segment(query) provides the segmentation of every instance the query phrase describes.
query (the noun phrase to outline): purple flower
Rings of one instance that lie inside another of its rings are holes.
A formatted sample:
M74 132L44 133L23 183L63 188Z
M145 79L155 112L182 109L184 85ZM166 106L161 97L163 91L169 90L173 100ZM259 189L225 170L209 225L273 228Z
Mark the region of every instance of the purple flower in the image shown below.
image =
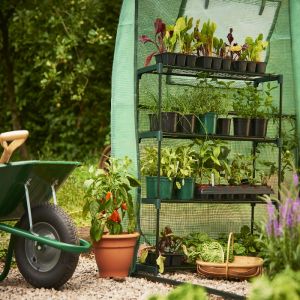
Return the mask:
M274 218L274 214L275 210L274 205L273 206L272 202L268 202L267 207L269 219L273 219Z
M295 186L298 186L299 182L299 178L297 174L295 174L297 173L293 174L293 181Z

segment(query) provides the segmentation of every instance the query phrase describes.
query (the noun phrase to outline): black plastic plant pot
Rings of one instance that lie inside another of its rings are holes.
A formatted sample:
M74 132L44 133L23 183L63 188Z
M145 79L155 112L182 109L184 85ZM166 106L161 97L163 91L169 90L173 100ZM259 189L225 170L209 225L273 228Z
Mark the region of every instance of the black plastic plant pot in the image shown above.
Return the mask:
M232 60L229 58L223 58L222 61L222 70L228 71L232 70L231 69Z
M266 70L266 66L267 66L266 62L257 62L256 65L256 73L264 74Z
M199 56L198 58L197 56L196 63L196 67L208 69L211 69L212 65L212 57L208 56Z
M256 71L256 62L252 61L248 61L247 64L247 72L251 73L255 73Z
M251 118L250 135L251 136L256 137L260 137L265 138L267 133L268 119L257 118L253 118L252 120Z
M224 135L226 136L230 135L231 119L225 118L219 118L217 119L216 128L216 134L220 135Z
M165 257L164 266L165 267L179 267L186 263L186 259L184 254L176 253L161 253L161 255ZM145 262L147 265L151 265L156 266L156 255L154 251L149 251Z
M189 67L193 67L191 68L195 67L196 63L197 56L195 55L187 55L186 58L186 66Z
M178 119L177 132L187 133L193 133L195 128L195 117L193 114L189 114L187 115L179 115Z
M158 177L154 176L146 176L146 192L147 198L152 199L157 199L158 197ZM160 186L159 184L160 190L160 199L171 199L172 197L173 183L173 181L166 177L161 176L160 179Z
M158 118L157 114L148 114L149 118L150 126L150 131L157 131L159 127Z
M185 55L187 54L177 53L176 58L176 65L178 66L185 67L186 65L186 59L187 55Z
M215 134L216 128L216 114L212 112L208 112L210 113L205 113L204 115L200 115L197 119L196 123L197 123L196 127L196 131L201 134L205 135L206 134Z
M194 180L193 178L189 178L181 179L179 178L175 180L180 182L181 188L176 190L177 199L182 200L190 200L194 198L194 187L195 185Z
M212 60L212 69L219 70L221 69L222 63L222 58L220 57L213 57Z
M233 63L233 67L234 71L241 72L246 72L247 66L247 61L234 61Z
M249 136L250 132L250 119L248 118L233 118L234 131L234 135L237 136L242 136L244 137Z
M163 132L173 133L176 132L177 128L177 122L178 118L177 113L173 112L163 112L161 113L162 121L162 128L161 128ZM155 131L159 130L159 119L157 114L149 114L150 124L150 131Z
M174 53L169 52L165 52L163 53L157 54L155 55L156 63L163 63L165 65L175 65L176 58L176 54Z

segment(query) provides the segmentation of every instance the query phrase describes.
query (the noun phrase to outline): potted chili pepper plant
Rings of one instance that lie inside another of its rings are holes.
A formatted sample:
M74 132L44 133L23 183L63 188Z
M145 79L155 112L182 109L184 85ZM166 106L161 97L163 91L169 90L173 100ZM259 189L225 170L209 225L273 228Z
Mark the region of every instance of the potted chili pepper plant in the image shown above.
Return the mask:
M128 276L134 253L134 249L139 233L135 231L136 227L136 217L135 210L131 193L131 189L140 185L139 181L135 177L130 174L128 170L131 160L126 157L123 159L110 158L110 162L106 164L106 171L92 167L89 170L89 178L84 182L85 194L85 204L83 208L83 215L85 216L89 213L91 217L91 222L90 235L93 242L95 256L99 271L99 277L124 277Z

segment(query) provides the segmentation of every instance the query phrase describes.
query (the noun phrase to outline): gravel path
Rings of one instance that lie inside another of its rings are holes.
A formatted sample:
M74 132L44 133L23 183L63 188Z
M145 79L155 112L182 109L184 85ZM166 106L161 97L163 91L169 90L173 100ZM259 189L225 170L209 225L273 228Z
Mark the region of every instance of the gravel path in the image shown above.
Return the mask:
M81 256L79 262L78 266L73 276L59 291L52 289L36 289L29 285L20 274L17 268L12 268L6 279L0 283L0 299L4 300L8 299L12 300L16 299L20 300L45 299L49 300L56 299L88 300L99 299L104 300L108 299L121 300L146 300L151 294L166 294L172 287L164 284L151 282L144 279L128 277L123 281L118 281L110 279L103 279L99 278L96 264L93 257ZM162 276L178 280L188 280L194 283L201 284L225 290L243 295L247 292L248 286L248 282L231 282L220 280L211 280L200 278L195 274L186 272L182 273L167 274ZM219 297L212 297L209 299L222 299Z

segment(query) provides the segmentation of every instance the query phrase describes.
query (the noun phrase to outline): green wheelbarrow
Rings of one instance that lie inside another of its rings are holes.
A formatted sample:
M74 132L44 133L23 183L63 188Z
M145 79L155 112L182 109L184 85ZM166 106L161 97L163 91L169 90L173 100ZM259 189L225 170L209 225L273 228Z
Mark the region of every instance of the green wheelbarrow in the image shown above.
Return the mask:
M9 272L13 255L14 255L19 270L27 282L35 287L54 288L59 288L69 280L73 274L78 263L80 253L89 251L90 243L78 238L76 229L71 219L57 204L56 191L79 163L75 162L53 161L26 161L9 163L10 157L15 149L24 143L28 136L28 131L20 130L0 134L0 143L4 149L0 162L0 230L11 234L3 270L0 276L0 281L6 278ZM17 220L16 226L10 226L3 221ZM53 204L49 202L53 198Z

